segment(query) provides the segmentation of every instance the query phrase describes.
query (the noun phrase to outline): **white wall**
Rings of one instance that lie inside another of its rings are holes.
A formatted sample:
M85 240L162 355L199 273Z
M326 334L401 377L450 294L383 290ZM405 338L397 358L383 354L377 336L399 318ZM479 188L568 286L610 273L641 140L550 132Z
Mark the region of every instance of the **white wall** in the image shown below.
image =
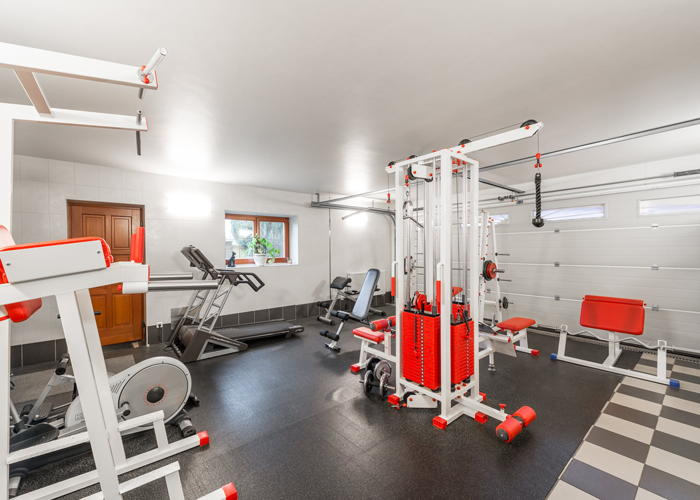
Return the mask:
M693 185L667 187L543 202L543 209L607 203L607 218L603 220L548 222L540 232L531 225L532 203L488 208L490 213L510 213L510 224L497 226L498 250L511 255L500 259L506 272L503 278L512 279L513 283L501 282L502 290L507 297L508 292L579 299L588 294L642 299L649 305L655 304L663 308L700 312L700 271L684 270L663 270L664 266L700 269L700 214L637 217L637 200L700 194L699 180L696 176L669 180L697 183ZM543 170L543 190L637 178L700 167L700 156L692 156L568 178L547 180L546 164ZM673 345L700 350L700 315L647 310L645 332L641 340L665 339ZM515 305L508 309L505 317L520 316L532 317L542 324L553 326L568 324L571 331L580 331L579 319L580 303L510 296ZM554 267L553 262L565 264L595 264L615 266L645 266L642 269ZM553 229L619 228L636 227L640 229L551 233ZM545 267L507 265L508 261L553 264ZM662 226L685 224L692 226L679 228L666 228ZM483 193L482 199L493 197L492 191ZM652 263L661 266L661 270L651 271ZM653 222L661 225L661 229L651 230ZM532 192L533 184L522 188ZM509 233L528 232L518 235Z
M67 238L67 200L114 202L145 206L146 259L154 273L185 271L191 270L179 250L186 245L198 245L215 264L224 265L224 212L246 212L297 217L298 224L290 232L291 244L298 243L298 258L294 265L267 266L253 269L267 285L257 293L244 289L234 289L226 305L224 314L313 302L328 297L328 274L338 275L374 267L388 270L390 231L380 216L371 216L366 227L355 227L341 220L337 212L333 212L333 270L329 273L329 211L309 207L313 195L244 186L191 180L104 167L16 155L14 162L13 235L18 244ZM53 298L47 298L43 308L29 320L12 327L12 344L17 345L62 338L63 333ZM170 308L186 306L189 295L186 291L147 294L147 324L170 323ZM201 216L174 215L167 208L167 196L173 193L186 193L211 198L212 212Z

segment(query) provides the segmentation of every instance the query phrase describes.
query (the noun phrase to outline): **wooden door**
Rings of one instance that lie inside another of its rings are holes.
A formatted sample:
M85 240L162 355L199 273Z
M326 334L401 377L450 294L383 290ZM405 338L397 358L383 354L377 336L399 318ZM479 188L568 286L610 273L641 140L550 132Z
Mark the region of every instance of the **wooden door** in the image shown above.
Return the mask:
M69 238L88 237L99 237L104 239L109 246L115 262L130 260L131 235L141 224L142 218L141 209L136 207L69 203L68 233ZM116 284L94 288L90 290L94 310L102 313L96 319L102 345L143 340L143 294L123 295Z

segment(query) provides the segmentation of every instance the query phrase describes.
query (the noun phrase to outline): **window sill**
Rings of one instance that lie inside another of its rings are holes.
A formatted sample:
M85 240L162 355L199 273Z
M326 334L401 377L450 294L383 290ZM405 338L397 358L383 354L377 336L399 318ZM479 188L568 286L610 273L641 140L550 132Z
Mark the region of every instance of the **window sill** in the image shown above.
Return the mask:
M264 267L276 267L297 266L299 263L291 263L293 264L285 263L267 263L262 266L258 266L254 264L238 264L234 267L230 267L226 266L225 269L251 268Z

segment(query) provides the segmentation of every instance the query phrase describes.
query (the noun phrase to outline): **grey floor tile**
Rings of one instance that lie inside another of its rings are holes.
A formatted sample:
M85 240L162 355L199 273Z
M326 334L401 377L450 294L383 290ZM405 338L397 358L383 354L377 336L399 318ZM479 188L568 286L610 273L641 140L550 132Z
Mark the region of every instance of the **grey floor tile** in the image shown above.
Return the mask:
M635 500L637 487L634 485L574 459L561 477L561 480L602 500Z
M694 461L698 462L698 472L700 475L700 444L680 438L676 436L659 431L656 431L653 436L651 446L656 447Z
M645 466L640 482L639 487L643 488L669 500L698 500L700 497L700 486L670 474L649 466Z
M640 388L627 385L623 384L618 388L617 392L648 401L660 404L663 404L664 394L660 394L645 390Z
M644 463L648 453L649 445L641 442L598 427L593 427L585 441L592 443L629 458Z
M609 403L605 409L604 413L626 420L636 423L640 425L654 429L656 426L658 420L657 416L631 408L613 403Z
M678 409L664 406L661 411L660 417L665 418L686 424L692 426L700 428L700 415L694 413L688 412Z

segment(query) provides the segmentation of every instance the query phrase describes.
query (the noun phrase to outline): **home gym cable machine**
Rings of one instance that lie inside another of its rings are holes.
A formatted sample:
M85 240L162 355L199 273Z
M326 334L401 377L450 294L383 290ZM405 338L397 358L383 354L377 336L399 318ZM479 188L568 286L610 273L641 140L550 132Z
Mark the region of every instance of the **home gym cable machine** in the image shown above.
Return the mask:
M508 442L537 417L530 407L522 407L511 416L505 412L505 404L498 410L484 404L485 395L479 391L479 356L474 327L481 321L480 307L467 308L453 303L452 269L454 240L452 235L454 187L461 188L461 221L469 221L472 235L465 226L461 234L462 254L468 256L471 273L467 273L467 262L462 268L463 298L467 283L471 304L479 304L479 271L483 264L480 254L478 233L479 221L478 199L479 187L479 163L466 155L472 152L531 137L543 127L541 123L526 122L519 128L472 142L464 141L455 147L392 163L386 168L386 172L395 174L395 201L397 210L410 220L412 203L408 186L410 181L421 180L424 188L423 200L425 243L424 261L425 299L419 303L411 296L406 272L411 258L407 245L406 218L396 222L396 258L392 265L392 282L396 297L396 392L389 397L390 403L398 406L407 397L435 401L440 405L440 414L433 419L433 425L442 429L464 414L484 424L489 416L502 422L497 428L497 437Z

